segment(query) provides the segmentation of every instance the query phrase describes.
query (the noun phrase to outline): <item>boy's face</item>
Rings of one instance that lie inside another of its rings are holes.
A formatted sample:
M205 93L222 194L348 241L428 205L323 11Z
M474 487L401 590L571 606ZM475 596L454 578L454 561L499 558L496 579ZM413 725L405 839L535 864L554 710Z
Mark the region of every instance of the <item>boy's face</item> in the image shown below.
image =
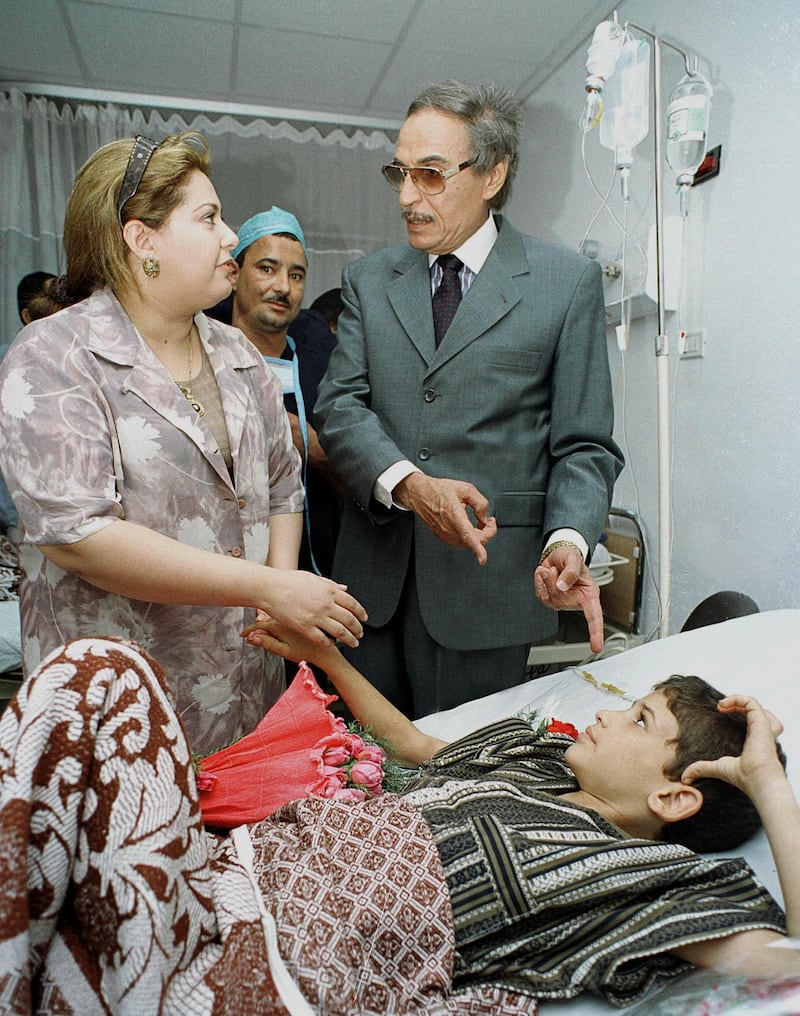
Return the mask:
M627 710L602 710L597 713L595 723L587 728L567 751L565 757L583 791L612 806L626 811L631 807L644 807L649 794L669 782L664 773L665 766L672 762L675 755L674 741L679 733L677 720L669 708L663 692L656 691L637 701Z

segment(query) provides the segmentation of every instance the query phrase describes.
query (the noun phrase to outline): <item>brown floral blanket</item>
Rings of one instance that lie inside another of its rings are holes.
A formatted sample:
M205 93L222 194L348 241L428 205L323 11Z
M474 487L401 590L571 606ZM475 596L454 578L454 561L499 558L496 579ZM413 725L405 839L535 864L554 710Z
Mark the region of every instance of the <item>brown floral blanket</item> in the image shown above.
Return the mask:
M0 719L0 1014L214 1014L327 1014L343 1016L378 1014L535 1014L533 1001L490 987L459 994L452 991L453 942L452 916L441 864L427 826L413 807L390 795L359 803L312 799L290 803L265 820L221 838L203 829L187 741L159 667L133 645L115 639L82 639L59 649L28 679Z

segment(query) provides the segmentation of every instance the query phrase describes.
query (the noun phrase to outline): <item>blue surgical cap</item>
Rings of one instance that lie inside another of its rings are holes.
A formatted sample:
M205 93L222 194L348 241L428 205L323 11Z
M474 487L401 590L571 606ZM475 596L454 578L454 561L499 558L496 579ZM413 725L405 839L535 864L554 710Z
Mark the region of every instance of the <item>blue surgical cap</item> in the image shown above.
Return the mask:
M231 255L235 259L257 240L266 235L272 235L280 233L288 233L295 237L303 247L306 259L308 262L308 253L303 232L299 222L293 214L276 206L272 206L270 210L256 214L247 220L238 231L239 241Z

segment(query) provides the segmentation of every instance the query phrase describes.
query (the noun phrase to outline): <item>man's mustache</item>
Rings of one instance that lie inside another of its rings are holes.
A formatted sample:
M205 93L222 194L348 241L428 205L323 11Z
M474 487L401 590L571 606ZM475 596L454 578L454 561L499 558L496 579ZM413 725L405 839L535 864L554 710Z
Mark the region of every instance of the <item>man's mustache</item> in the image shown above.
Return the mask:
M401 212L401 217L408 222L413 222L417 224L434 221L432 217L427 215L421 214L411 209L403 209Z

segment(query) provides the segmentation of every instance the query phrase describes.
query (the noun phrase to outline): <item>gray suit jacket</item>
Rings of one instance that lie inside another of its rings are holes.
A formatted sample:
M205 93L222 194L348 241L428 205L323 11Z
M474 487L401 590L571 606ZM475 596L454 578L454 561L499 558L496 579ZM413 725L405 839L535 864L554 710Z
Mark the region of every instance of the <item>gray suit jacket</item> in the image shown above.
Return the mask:
M344 512L333 574L366 606L372 626L388 623L397 606L413 548L415 575L423 617L431 635L441 644L458 649L494 648L537 640L555 631L556 615L536 600L532 578L546 533L565 525L582 532L592 548L605 523L614 481L623 459L612 438L613 409L606 348L600 266L571 251L521 235L498 216L499 236L488 258L462 302L439 350L435 349L427 255L406 245L381 250L348 266L343 276L344 311L339 322L338 339L315 408L321 443L352 496ZM407 458L431 476L470 480L488 499L500 531L487 546L489 563L481 568L470 551L442 544L413 513L385 509L372 498L373 483L387 466Z

